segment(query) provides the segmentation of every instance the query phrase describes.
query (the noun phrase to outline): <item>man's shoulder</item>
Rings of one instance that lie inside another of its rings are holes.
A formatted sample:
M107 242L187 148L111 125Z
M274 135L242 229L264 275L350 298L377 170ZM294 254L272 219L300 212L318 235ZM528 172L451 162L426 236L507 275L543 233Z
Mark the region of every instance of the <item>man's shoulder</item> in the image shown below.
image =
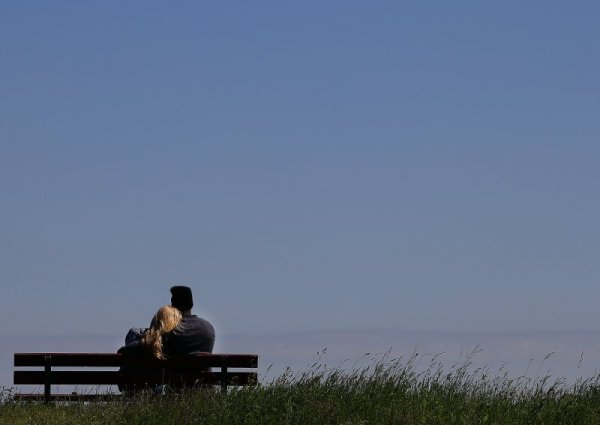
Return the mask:
M182 316L182 321L191 322L195 322L210 323L205 319L204 319L194 314L188 314L190 315L186 315Z
M186 315L182 317L182 327L199 327L213 329L213 327L211 323L205 319L201 318L193 314L189 314L191 315Z

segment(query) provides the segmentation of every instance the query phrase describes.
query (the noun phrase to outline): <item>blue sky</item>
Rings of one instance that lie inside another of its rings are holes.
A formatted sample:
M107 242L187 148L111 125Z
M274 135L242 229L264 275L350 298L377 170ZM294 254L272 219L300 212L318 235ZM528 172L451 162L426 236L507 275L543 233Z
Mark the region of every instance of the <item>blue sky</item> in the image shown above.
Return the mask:
M145 326L157 308L168 302L171 284L189 284L195 293L196 312L214 322L218 335L361 329L464 332L597 330L600 265L600 142L598 2L394 2L390 1L250 2L1 2L0 7L0 301L3 335L121 335L131 326Z

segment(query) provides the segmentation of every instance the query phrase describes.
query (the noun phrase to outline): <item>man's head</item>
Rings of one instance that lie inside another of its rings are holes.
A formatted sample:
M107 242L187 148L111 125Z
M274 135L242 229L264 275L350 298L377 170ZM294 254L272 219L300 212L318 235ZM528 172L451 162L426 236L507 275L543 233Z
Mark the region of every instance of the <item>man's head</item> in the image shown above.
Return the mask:
M172 295L171 298L171 305L176 308L183 312L191 310L193 306L193 300L192 293L190 288L186 286L173 286L170 290Z

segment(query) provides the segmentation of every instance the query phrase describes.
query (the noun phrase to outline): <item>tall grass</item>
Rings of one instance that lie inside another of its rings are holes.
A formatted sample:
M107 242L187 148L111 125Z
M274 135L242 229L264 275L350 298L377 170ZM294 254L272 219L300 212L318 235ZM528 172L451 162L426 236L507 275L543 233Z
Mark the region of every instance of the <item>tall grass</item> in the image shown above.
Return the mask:
M3 391L0 412L0 424L144 424L383 424L600 424L600 376L585 379L580 378L573 384L567 385L564 379L553 379L549 376L538 378L511 378L503 368L493 374L488 368L473 368L472 354L459 364L446 368L434 357L423 371L418 372L415 365L420 355L415 353L405 358L390 359L385 356L364 366L349 370L338 368L330 369L318 363L302 372L286 371L270 381L254 387L232 389L228 394L206 389L162 396L140 395L132 399L95 403L76 403L47 406L41 404L12 402L10 390Z

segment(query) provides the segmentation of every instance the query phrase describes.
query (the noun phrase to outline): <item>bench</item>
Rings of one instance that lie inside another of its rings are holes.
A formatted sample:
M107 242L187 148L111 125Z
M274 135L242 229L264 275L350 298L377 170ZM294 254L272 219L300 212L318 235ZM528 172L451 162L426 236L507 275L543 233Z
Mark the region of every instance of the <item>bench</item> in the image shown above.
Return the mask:
M205 354L174 356L166 360L159 360L150 356L110 353L14 353L14 385L44 385L44 394L26 393L15 393L15 400L37 400L47 402L61 400L70 401L108 399L121 397L117 394L57 394L52 392L52 387L56 385L126 386L130 388L152 388L158 385L169 385L176 388L212 385L219 385L222 392L226 393L228 387L257 384L257 373L247 369L256 369L258 365L258 354ZM29 368L24 370L17 368Z

